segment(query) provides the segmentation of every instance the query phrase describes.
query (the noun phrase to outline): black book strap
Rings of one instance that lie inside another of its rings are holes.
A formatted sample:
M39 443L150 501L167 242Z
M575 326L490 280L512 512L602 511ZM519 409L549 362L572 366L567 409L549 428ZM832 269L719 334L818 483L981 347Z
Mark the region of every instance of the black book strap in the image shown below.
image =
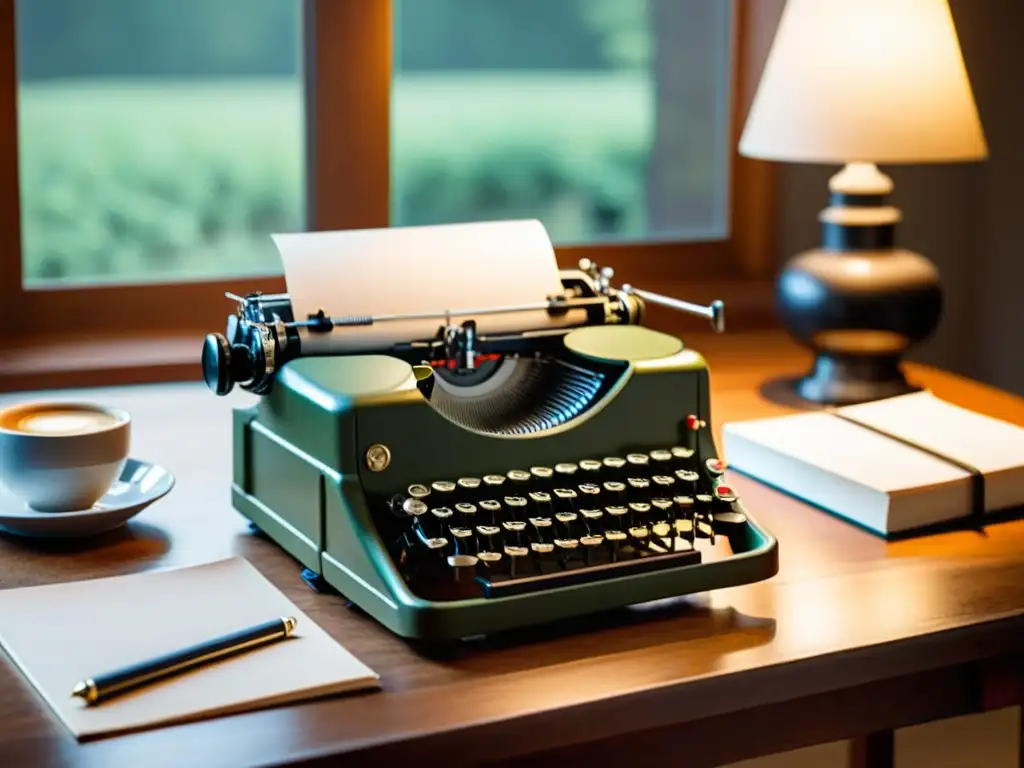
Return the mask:
M830 414L845 421L883 436L926 454L958 468L968 473L971 479L971 509L965 517L971 520L973 525L979 528L983 527L985 511L985 478L983 473L977 468L960 460L937 451L933 449L854 418L835 410L830 410Z

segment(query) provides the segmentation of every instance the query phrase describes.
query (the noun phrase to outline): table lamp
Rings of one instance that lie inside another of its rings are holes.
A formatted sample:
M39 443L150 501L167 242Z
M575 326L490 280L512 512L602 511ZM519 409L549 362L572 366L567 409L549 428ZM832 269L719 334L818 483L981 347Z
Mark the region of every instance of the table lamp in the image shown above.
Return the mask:
M942 297L938 271L925 256L896 247L895 232L901 211L886 202L894 184L875 164L972 161L987 157L986 143L947 0L787 0L739 145L741 155L769 160L844 165L829 181L830 203L821 213L822 247L796 255L782 269L776 285L778 313L790 334L815 353L813 369L796 383L796 392L805 400L825 404L865 402L914 391L900 368L906 350L931 336L941 317Z

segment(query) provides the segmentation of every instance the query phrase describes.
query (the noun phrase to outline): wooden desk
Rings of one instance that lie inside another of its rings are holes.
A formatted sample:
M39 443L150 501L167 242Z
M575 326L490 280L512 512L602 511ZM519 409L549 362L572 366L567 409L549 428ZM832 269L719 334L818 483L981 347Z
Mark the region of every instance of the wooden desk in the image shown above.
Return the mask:
M769 582L519 633L440 658L427 658L332 597L314 594L299 580L299 566L272 544L251 534L229 502L229 407L245 397L218 399L197 385L151 385L87 394L129 408L135 419L134 455L161 462L179 478L175 490L120 531L77 546L0 539L0 589L197 563L236 553L249 559L319 624L382 674L383 692L293 706L82 744L71 738L5 658L0 663L0 766L325 765L344 754L344 764L429 760L452 764L530 759L529 765L606 761L627 754L630 765L708 766L811 744L881 732L859 746L884 751L887 729L1020 702L1024 642L1024 522L996 524L983 533L954 533L890 544L744 478L733 481L756 515L780 540L781 572ZM761 399L756 388L770 374L802 371L806 359L775 334L688 338L712 362L713 424L783 411ZM1024 425L1024 401L942 373L914 368L913 375L943 397ZM63 626L55 617L54 631L72 634L93 629Z

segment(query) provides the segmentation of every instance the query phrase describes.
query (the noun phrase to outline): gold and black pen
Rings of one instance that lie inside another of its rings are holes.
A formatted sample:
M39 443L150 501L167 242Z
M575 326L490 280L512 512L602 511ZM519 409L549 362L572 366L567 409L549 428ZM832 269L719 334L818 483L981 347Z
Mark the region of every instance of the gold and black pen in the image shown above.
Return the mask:
M291 635L297 623L296 618L287 617L276 619L119 669L85 679L75 685L71 695L83 699L87 704L94 705L113 697L168 677L180 674L198 667L284 639Z

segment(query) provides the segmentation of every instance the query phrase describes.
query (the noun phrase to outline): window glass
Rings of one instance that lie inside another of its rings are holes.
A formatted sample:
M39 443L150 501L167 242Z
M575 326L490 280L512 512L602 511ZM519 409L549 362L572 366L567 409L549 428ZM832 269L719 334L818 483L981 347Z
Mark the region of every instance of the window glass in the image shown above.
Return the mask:
M167 281L280 272L280 262L268 233L301 229L305 224L304 119L299 41L301 3L276 0L19 0L17 6L19 157L24 280L27 285Z
M556 243L582 243L624 240L711 239L726 236L729 139L731 4L717 0L394 0L392 123L392 222L404 225L526 217L541 218Z

